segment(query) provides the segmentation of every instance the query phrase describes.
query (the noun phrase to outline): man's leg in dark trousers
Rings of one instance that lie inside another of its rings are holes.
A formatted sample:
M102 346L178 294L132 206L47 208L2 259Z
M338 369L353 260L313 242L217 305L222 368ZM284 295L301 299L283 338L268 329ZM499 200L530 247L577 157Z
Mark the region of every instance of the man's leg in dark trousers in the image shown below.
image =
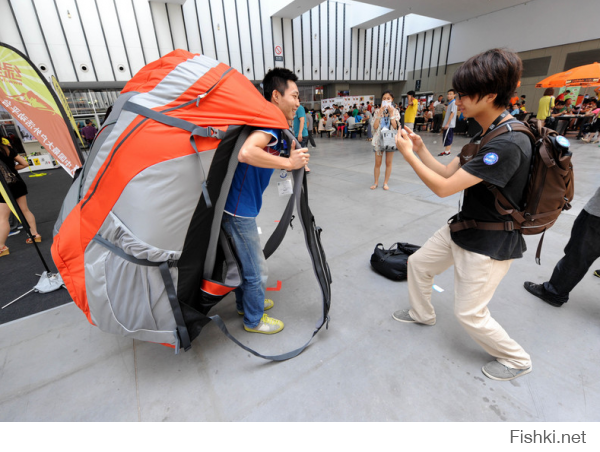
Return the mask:
M571 236L568 243L565 248L565 255L556 265L549 281L544 283L544 288L551 294L556 296L559 301L567 302L571 291L581 280L594 262L600 255L600 218L590 214L583 209L575 221L571 232Z
M308 140L312 146L316 148L316 144L312 133L310 130L308 133Z

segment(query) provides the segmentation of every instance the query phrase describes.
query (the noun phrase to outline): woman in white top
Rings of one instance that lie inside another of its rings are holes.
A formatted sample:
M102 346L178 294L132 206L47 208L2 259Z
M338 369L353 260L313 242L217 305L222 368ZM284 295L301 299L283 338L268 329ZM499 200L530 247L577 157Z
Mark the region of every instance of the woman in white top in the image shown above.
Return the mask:
M395 146L385 147L381 135L382 130L393 130L397 131L400 124L400 112L392 106L394 98L393 94L389 91L385 91L382 96L382 105L375 113L373 123L373 135L372 144L375 155L374 180L374 184L370 187L371 191L377 188L380 174L380 170L384 152L386 157L386 165L383 189L389 190L388 184L392 169L392 164L394 153L397 149Z

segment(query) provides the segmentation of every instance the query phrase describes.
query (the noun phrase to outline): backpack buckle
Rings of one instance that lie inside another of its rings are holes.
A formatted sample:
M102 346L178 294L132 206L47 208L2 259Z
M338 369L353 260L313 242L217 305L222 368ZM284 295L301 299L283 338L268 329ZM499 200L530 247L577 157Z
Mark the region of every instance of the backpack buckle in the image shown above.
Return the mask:
M509 232L514 230L514 222L512 221L508 221L504 223L504 230Z

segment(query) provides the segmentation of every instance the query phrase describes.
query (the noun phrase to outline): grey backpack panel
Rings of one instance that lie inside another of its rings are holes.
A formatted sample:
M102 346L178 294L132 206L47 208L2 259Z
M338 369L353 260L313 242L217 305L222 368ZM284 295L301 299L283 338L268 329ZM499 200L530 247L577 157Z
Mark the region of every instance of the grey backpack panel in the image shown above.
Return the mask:
M115 215L134 232L138 238L159 248L181 251L193 213L202 193L202 184L204 180L201 173L198 169L198 154L194 154L162 162L146 169L134 177L125 188L112 210ZM212 159L214 151L206 151L201 153L203 159ZM185 187L184 191L177 187Z
M121 113L122 106L126 101L137 93L129 93L120 96L114 104L113 109L106 121L106 124L96 138L81 172L71 186L64 200L53 230L53 235L56 235L65 219L82 198L91 184L104 159L98 160L97 156L102 149L105 157L108 153L114 144L119 135L129 124L124 127L120 121L115 132L115 122Z
M175 321L158 267L141 266L125 260L95 241L91 241L85 252L85 264L86 290L89 295L88 300L92 319L97 326L104 331L131 337L142 340L176 345ZM176 251L160 249L142 241L131 232L116 215L110 213L99 232L101 236L131 256L153 262L162 262L179 259L181 253ZM174 282L177 282L177 269L173 268L170 272ZM135 303L128 303L132 299L139 300Z

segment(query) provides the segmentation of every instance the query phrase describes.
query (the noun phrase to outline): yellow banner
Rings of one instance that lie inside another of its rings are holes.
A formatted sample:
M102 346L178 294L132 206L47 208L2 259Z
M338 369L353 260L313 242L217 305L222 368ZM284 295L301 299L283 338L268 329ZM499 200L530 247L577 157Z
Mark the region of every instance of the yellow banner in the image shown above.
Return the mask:
M68 104L66 97L59 84L57 79L52 74L51 78L52 84L55 91L69 119L71 124L74 131L78 137L81 143L82 147L86 146L85 145L81 136L79 132L79 129L72 113Z
M0 102L10 115L21 123L73 178L75 172L82 164L70 131L65 119L58 100L47 82L25 55L8 45L0 43Z

